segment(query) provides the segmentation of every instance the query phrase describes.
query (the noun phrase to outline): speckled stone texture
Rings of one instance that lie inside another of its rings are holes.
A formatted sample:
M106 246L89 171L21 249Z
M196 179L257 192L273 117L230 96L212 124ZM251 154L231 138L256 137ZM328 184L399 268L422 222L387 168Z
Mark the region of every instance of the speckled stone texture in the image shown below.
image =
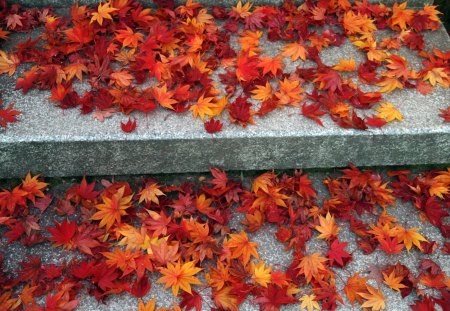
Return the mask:
M368 270L371 264L382 268L388 265L395 265L398 261L408 267L415 276L417 272L421 258L429 258L436 262L446 274L450 275L450 255L444 255L439 249L431 255L424 255L414 248L409 252L403 250L400 254L386 255L383 251L377 250L369 255L365 255L359 248L355 242L357 235L350 230L347 223L337 222L341 229L339 233L339 241L348 242L346 249L354 258L344 269L332 268L336 274L336 286L344 300L344 304L338 306L337 311L361 310L360 304L351 305L342 290L348 277L359 271L363 277L368 275ZM60 264L64 261L69 262L74 256L75 252L67 252L60 248L52 248L50 241L31 248L24 247L18 243L6 244L6 238L0 235L0 245L4 251L6 272L14 274L18 270L19 264L23 259L34 255L41 257L44 264ZM292 260L292 252L286 252L283 245L275 239L276 225L265 224L262 228L255 233L247 234L251 240L258 243L258 252L262 261L276 269L285 271ZM429 241L434 241L441 246L445 241L439 230L430 224L424 224L419 218L419 213L411 203L402 203L398 199L396 205L387 208L387 212L398 219L400 225L409 228L420 228L420 233ZM138 300L129 294L113 295L108 299L106 304L99 303L85 292L76 298L81 300L76 310L85 311L137 310ZM417 298L415 291L410 295L402 299L399 293L388 288L384 283L380 288L386 300L386 311L407 311ZM156 308L171 308L174 301L178 301L172 294L170 290L164 290L163 285L155 282L160 276L156 274L151 277L152 286L150 292L142 299L146 302L152 298L156 298ZM328 176L335 177L333 172L307 173L318 193L318 206L322 207L323 199L329 198L329 193L321 181ZM319 252L323 254L327 247L325 242L316 238L317 232L307 245L307 253ZM40 223L41 227L53 226L53 221L61 222L63 218L56 216L51 205L46 212L47 217L42 217ZM204 300L202 310L209 311L214 305L211 300L210 291L194 286L195 291L200 289ZM256 311L260 310L258 305L253 302L252 297L243 302L238 309L244 311ZM54 197L59 198L65 190L71 186L70 180L66 180L59 187L52 187ZM244 228L239 222L246 218L240 213L233 213L233 218L229 225L239 230ZM294 304L287 306L283 306L282 311L299 311L299 304ZM378 287L375 281L372 279L367 282L372 286ZM374 224L377 220L368 218L363 220ZM229 178L237 178L230 173ZM244 173L244 183L248 181ZM387 172L380 171L385 177Z
M14 91L15 81L25 69L22 65L13 77L0 76L0 86L5 104L14 102L17 109L23 112L19 122L8 125L7 129L0 129L0 177L23 176L27 171L42 172L47 176L100 175L197 172L206 171L212 166L230 170L278 169L299 167L308 168L323 168L342 167L351 162L359 166L381 166L450 163L450 127L438 116L439 110L448 107L450 98L450 89L437 88L430 94L423 96L415 90L408 89L398 90L384 95L384 101L392 102L404 116L404 122L393 122L380 129L372 129L365 131L339 128L328 116L322 118L324 128L302 115L297 107L277 110L262 118L255 117L256 124L245 128L229 123L228 114L223 118L224 126L222 132L212 135L206 132L200 119L194 119L191 112L180 114L161 109L149 114L147 127L144 113L134 113L130 116L137 118L138 130L128 135L120 130L120 122L129 119L124 114L117 114L101 123L89 115L81 115L78 110L62 110L49 101L50 92L33 90L24 96L21 90ZM363 60L362 55L348 40L343 46L326 49L320 55L323 62L328 65L336 64L342 58L354 57L358 63ZM450 49L450 40L444 28L434 32L427 32L425 39L428 48L436 47L444 51ZM274 56L280 53L281 42L271 43L261 37L261 47L266 55ZM400 54L406 56L411 68L421 68L421 59L408 49L401 49ZM298 66L309 67L311 63L285 59L285 72L293 72ZM26 39L27 35L11 39L2 49L8 50L20 40ZM364 91L375 90L362 85ZM213 77L221 87L216 73ZM87 86L79 85L73 87L80 89Z
M31 7L42 6L67 7L71 5L77 1L73 0L11 0L7 0L8 3L18 3L25 6ZM217 5L227 7L235 5L239 0L197 0L194 2L200 3L207 6ZM249 1L256 5L278 5L282 4L285 0L255 0ZM433 3L433 0L410 0L407 4L411 7L419 7L424 5ZM78 3L82 5L89 4L96 4L102 1L98 0L78 0ZM369 2L373 2L375 3L382 2L390 5L394 3L400 1L390 0L369 0ZM142 4L149 6L154 6L154 2L151 0L139 0ZM187 2L184 0L175 0L176 5L184 4ZM296 3L302 2L297 0ZM247 1L241 1L244 3Z

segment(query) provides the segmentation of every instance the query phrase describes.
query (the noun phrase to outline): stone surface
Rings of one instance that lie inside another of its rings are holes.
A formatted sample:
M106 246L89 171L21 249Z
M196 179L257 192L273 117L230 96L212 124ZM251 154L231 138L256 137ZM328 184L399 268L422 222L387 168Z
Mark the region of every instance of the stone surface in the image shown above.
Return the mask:
M14 101L16 109L23 111L20 122L9 125L7 129L0 129L0 177L23 176L27 171L43 172L48 176L137 174L206 171L211 165L230 170L245 170L300 167L307 168L344 167L350 162L360 166L412 165L423 164L450 163L450 127L438 116L439 110L448 107L450 96L450 89L436 88L431 94L424 96L412 89L397 90L384 96L384 100L393 103L404 116L404 122L393 122L380 129L364 131L340 128L327 116L322 118L324 127L302 116L297 108L277 110L262 118L255 118L256 124L244 128L229 123L227 115L223 120L225 124L222 132L210 136L204 129L202 121L193 119L191 112L177 114L161 109L149 115L148 126L144 113L131 114L137 119L138 129L129 135L120 130L120 122L129 119L124 114L116 114L102 123L87 115L81 115L78 110L61 110L48 100L51 93L32 89L26 96L20 91L14 91L15 80L2 74L0 84L5 105ZM320 55L326 65L336 64L340 58L354 57L357 62L362 60L362 55L349 41L339 47L325 49ZM429 48L435 47L445 51L450 48L450 40L444 28L438 31L426 33L425 41ZM266 55L279 55L280 42L273 43L261 39L261 47ZM411 68L421 68L421 59L406 48L399 52L407 58ZM293 63L285 58L286 72L292 72L299 66L307 67L311 64L298 61ZM28 35L21 35L12 39L2 48L7 50ZM19 77L24 70L22 65L13 78ZM213 78L219 80L216 73Z
M71 5L77 1L73 0L7 0L8 3L18 3L30 7L43 6L47 6L51 5L55 7L66 7ZM235 5L239 0L196 0L195 2L203 4L207 6L218 5L227 7ZM278 5L282 4L285 0L255 0L249 1L256 5ZM410 0L407 4L411 7L420 7L426 4L432 4L434 0ZM86 4L96 4L100 2L99 0L78 0L78 3L83 5ZM368 0L375 3L382 2L391 5L395 2L399 2L401 1L389 0ZM154 6L154 2L151 0L139 0L142 4L149 6ZM181 5L187 2L184 0L175 0L176 5ZM298 0L294 2L302 2ZM247 1L241 1L244 3Z
M340 227L339 236L339 241L348 242L346 249L353 257L352 261L343 269L333 268L336 274L337 289L343 296L344 304L338 306L337 311L361 310L359 303L352 306L346 298L343 289L348 277L359 271L362 277L368 276L368 268L372 265L383 267L389 265L394 265L399 262L408 267L415 276L417 273L421 257L431 259L439 265L447 275L450 275L450 255L445 255L438 249L431 255L424 255L414 248L409 252L403 250L400 254L388 255L379 250L369 255L365 255L359 248L355 242L357 235L351 231L346 223L337 222ZM74 252L67 252L60 248L52 248L50 241L28 249L18 243L6 244L6 238L0 235L0 253L4 251L5 261L4 267L7 273L14 274L18 270L20 262L25 258L35 255L42 257L43 264L60 264L64 261L70 261L73 257ZM284 271L292 260L292 253L284 251L283 245L275 239L276 226L265 224L258 232L248 234L251 240L258 243L258 252L262 261L276 269ZM420 233L429 241L434 241L441 246L446 241L437 228L428 223L424 224L419 218L419 213L411 203L402 203L398 199L396 205L387 208L387 212L398 219L400 225L409 228L420 228ZM138 299L128 294L112 295L105 304L100 303L86 293L77 297L80 301L77 311L137 310ZM409 305L413 304L417 296L415 291L410 295L402 299L399 293L392 290L383 284L381 289L386 301L386 310L405 311L410 310ZM151 277L152 285L150 292L142 299L146 302L155 297L157 308L171 308L174 301L180 301L172 296L171 290L164 290L162 285L155 282L160 276L156 274ZM330 172L310 172L308 175L318 193L318 206L322 207L324 198L329 198L329 193L321 181L328 176L335 177L336 173ZM307 245L307 253L319 252L323 254L326 247L325 242L316 238L317 232ZM56 216L51 206L46 211L47 217L43 217L39 223L42 228L53 225L53 220L60 222L64 219ZM210 292L200 287L195 286L194 290L200 290L204 299L202 310L210 310L213 305L211 301ZM252 302L253 297L244 301L239 307L240 311L255 311L260 310L258 305ZM246 218L240 213L234 213L230 225L238 230L243 229L240 222ZM71 186L71 180L64 180L60 187L51 187L59 190L52 193L56 198L61 197L65 189ZM285 306L281 310L292 311L299 311L299 304L294 304ZM378 287L372 278L368 283L373 286ZM363 219L371 224L376 222L376 218L371 220ZM229 178L240 178L235 175L229 174ZM309 287L303 289L305 293L309 294ZM244 175L244 185L249 179ZM184 178L174 177L180 182ZM169 185L171 177L166 178ZM379 172L386 176L386 171Z

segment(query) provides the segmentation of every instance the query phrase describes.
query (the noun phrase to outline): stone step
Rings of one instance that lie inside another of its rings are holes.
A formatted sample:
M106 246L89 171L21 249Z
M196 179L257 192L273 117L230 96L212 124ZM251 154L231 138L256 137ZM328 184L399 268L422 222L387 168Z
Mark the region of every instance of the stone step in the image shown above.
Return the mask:
M431 94L423 96L415 90L405 89L383 94L383 100L393 103L404 116L404 122L393 122L381 128L364 131L340 128L327 116L322 118L324 128L302 115L297 107L277 110L262 118L255 117L256 124L244 128L228 123L228 117L224 119L225 125L222 131L213 135L207 134L200 119L194 120L190 112L178 114L161 109L151 113L147 123L145 115L141 113L131 114L137 119L138 129L129 135L120 130L120 122L128 119L122 114L116 114L102 122L97 121L90 115L81 115L78 110L62 110L49 101L50 93L33 89L24 95L21 90L15 91L15 79L23 75L24 66L20 66L12 79L4 75L0 76L0 83L5 103L16 103L15 108L23 112L19 123L9 124L6 130L0 128L0 177L10 177L23 176L27 171L45 172L46 176L98 175L198 172L205 171L214 166L229 170L250 170L294 168L330 168L346 166L350 162L360 166L414 165L450 163L450 127L438 116L439 110L447 108L450 98L450 90L437 87ZM348 40L340 47L326 48L321 54L322 61L329 66L339 63L339 59L353 57L359 62L363 57ZM425 33L426 46L446 51L450 49L450 39L444 27L437 31ZM261 45L265 55L278 55L281 43L273 43L261 38ZM421 68L421 59L413 52L402 48L401 53L407 58L411 68ZM7 50L29 35L17 34L1 48ZM294 71L297 66L306 66L300 62L292 63L285 58L286 72Z
M73 4L77 2L81 5L95 5L99 3L99 0L41 0L37 1L33 0L16 0L7 2L16 3L29 7L38 7L50 6L57 7L69 7ZM197 0L193 2L197 2L206 6L211 6L216 5L228 7L236 5L237 0ZM286 0L252 0L254 1L247 1L256 5L280 5ZM413 7L422 7L427 4L432 4L434 0L409 0L408 6ZM369 0L369 2L374 3L385 3L389 5L400 1L392 0ZM140 2L148 6L154 6L155 4L153 0L141 0ZM186 3L186 0L175 0L175 5L181 5ZM294 2L298 3L303 2L297 0ZM242 1L243 3L248 2L246 1Z

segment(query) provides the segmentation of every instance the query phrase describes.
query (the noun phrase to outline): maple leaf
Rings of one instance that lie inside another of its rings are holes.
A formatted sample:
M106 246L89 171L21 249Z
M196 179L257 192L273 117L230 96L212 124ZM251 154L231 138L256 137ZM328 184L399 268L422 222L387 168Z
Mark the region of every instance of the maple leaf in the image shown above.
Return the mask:
M71 90L71 85L69 85L57 84L57 86L52 88L52 95L49 99L49 100L54 101L63 101L64 99Z
M347 282L344 288L344 292L346 293L347 297L352 305L353 305L355 301L362 303L362 298L359 293L368 293L366 283L369 279L370 278L364 277L360 277L360 276L359 272L348 278Z
M324 73L320 73L316 74L316 79L313 80L313 82L320 82L319 87L319 89L327 90L332 93L336 92L337 89L342 90L342 79L340 75L336 72L331 70Z
M340 229L336 224L335 221L334 216L332 216L328 211L326 217L321 216L320 214L319 219L320 225L316 226L315 225L315 229L321 233L317 238L322 239L329 240L332 238L336 237Z
M245 266L249 261L251 256L256 258L260 258L257 252L257 243L249 241L248 237L244 230L237 234L229 234L230 238L226 243L226 247L230 248L232 252L231 253L231 258L239 258Z
M407 287L403 284L401 284L402 280L403 280L403 276L396 276L394 269L389 275L389 276L385 273L383 271L384 283L392 289L396 291L400 291L401 288L405 288Z
M316 300L316 296L313 294L309 295L303 295L299 300L301 301L300 308L302 310L304 309L308 311L321 310L320 306Z
M196 310L197 311L201 311L202 309L202 302L203 298L202 297L199 293L194 290L193 289L191 294L189 294L185 292L181 293L181 297L182 299L180 303L180 307L187 311L191 310L195 308Z
M272 93L272 87L268 81L267 81L265 85L266 86L259 85L255 85L256 89L249 91L253 94L252 97L254 99L255 99L263 101L271 99L273 94Z
M445 71L445 68L437 67L439 68L431 68L433 69L427 71L423 78L424 81L429 81L429 82L433 87L437 84L442 87L444 88L448 88L450 84L449 85L450 78Z
M327 258L321 256L320 253L312 253L314 254L303 256L300 260L300 262L297 267L299 271L298 275L302 274L305 276L307 283L311 282L312 278L317 278L321 272L325 271L325 267L324 264L327 260Z
M97 12L94 12L90 15L92 16L90 22L92 24L95 20L101 27L104 19L107 19L112 20L112 16L109 14L116 11L118 11L118 9L109 6L112 4L109 1L105 3L99 3L97 10Z
M204 94L202 94L198 99L196 104L191 106L190 111L192 111L194 118L197 118L199 115L201 120L205 119L205 115L207 115L211 116L215 113L210 109L216 104L210 102L216 98L212 97L208 97L204 98Z
M336 238L330 246L330 250L328 251L326 255L329 259L330 265L334 266L343 267L352 259L352 255L349 254L345 249L348 243L346 242L339 242Z
M0 39L8 40L8 39L7 35L11 33L7 31L6 31L1 28L0 29Z
M302 106L302 114L307 117L313 120L318 124L322 126L324 126L321 120L319 118L327 113L321 109L321 104L319 103L313 103L309 105L308 106L305 102Z
M385 103L380 103L380 107L375 109L378 113L377 117L382 118L388 122L391 122L395 120L403 121L403 116L391 103L387 102Z
M250 57L248 53L243 53L237 57L236 66L236 77L237 77L239 81L251 81L256 79L259 77L259 73L257 69L258 67L259 62L259 58L256 56L251 56Z
M130 133L134 131L136 131L135 130L137 126L136 118L135 117L132 121L131 117L129 117L127 122L121 122L120 124L122 131L126 133Z
M99 211L94 214L91 218L93 220L100 220L99 226L102 227L106 226L107 231L116 223L121 224L121 216L127 215L126 209L128 209L131 205L132 195L124 197L125 185L117 190L117 192L113 194L111 198L106 195L102 196L103 203L95 205Z
M269 193L269 191L268 187L272 187L273 185L272 179L276 176L273 172L267 172L260 175L253 180L253 182L251 190L253 193L257 193L259 189L267 193Z
M6 16L7 28L13 30L17 28L17 26L23 27L22 20L25 19L25 18L17 14L10 14Z
M54 247L61 246L70 250L73 246L73 242L72 240L77 230L77 223L69 221L68 222L66 218L61 224L54 221L55 228L47 228L48 232L53 236L48 239L55 242Z
M115 37L118 41L122 43L122 47L128 47L135 48L138 46L139 42L143 42L143 39L144 35L140 33L136 32L132 32L134 31L126 25L126 29L122 29L117 31Z
M237 311L239 310L238 305L238 300L236 295L232 293L232 288L231 286L227 286L215 291L213 289L212 296L215 304L219 307L225 310L233 311Z
M120 87L127 87L131 85L134 78L128 71L124 70L120 71L112 72L110 75L110 85L115 84Z
M230 17L237 19L242 18L240 19L244 19L250 16L251 15L250 10L253 4L249 2L245 3L243 6L241 1L239 1L236 6L233 6L230 11L229 14Z
M241 95L241 96L237 97L234 103L229 104L228 106L228 110L231 122L235 122L240 124L240 125L244 127L248 125L248 123L254 123L254 121L251 115L251 111L250 108L252 104L247 101L249 97L245 97Z
M349 60L341 59L340 59L339 63L332 67L335 70L340 71L351 72L356 70L356 64L354 58L350 58Z
M0 101L0 125L5 128L6 128L8 123L18 122L19 120L15 117L19 115L23 113L17 110L14 110L14 104L9 105L7 108L3 109L1 107L1 99Z
M295 303L299 301L293 297L288 293L288 289L285 287L281 288L272 284L271 284L253 301L261 305L261 310L279 310L280 306Z
M141 203L145 200L145 203L154 202L155 204L159 204L159 201L158 196L164 196L165 194L160 190L160 186L156 183L149 183L151 184L147 184L145 188L138 194L139 196L139 203Z
M167 86L165 83L161 88L155 87L152 91L153 94L155 98L159 103L161 106L172 110L176 109L172 106L177 103L177 100L173 99L174 94L175 96L175 91L169 91L167 90Z
M66 191L66 198L67 200L71 200L77 204L78 204L82 201L80 200L85 200L94 201L100 192L94 190L96 183L94 180L91 184L88 184L85 175L79 185L75 185L70 188Z
M422 250L421 244L420 242L422 241L427 242L427 241L422 235L417 232L420 228L412 228L408 229L402 228L398 231L398 238L399 242L403 243L408 251L411 249L413 244L420 250Z
M69 42L73 43L77 43L82 45L90 43L94 38L92 26L88 24L84 25L80 24L76 25L72 28L70 28L64 31L66 35Z
M363 298L366 300L362 305L363 308L370 308L374 311L382 310L385 309L385 300L384 296L381 291L381 290L375 288L371 286L367 286L368 293L364 292L359 292L358 294Z
M411 76L410 72L407 66L408 64L405 58L398 55L391 55L387 60L388 64L385 66L390 70L382 75L384 75L389 77L398 78L402 78L406 80Z
M66 73L66 79L67 81L71 80L75 77L77 77L81 82L82 80L83 71L85 73L89 72L88 71L88 69L84 64L80 63L71 63L64 68L64 72Z
M304 91L300 86L300 80L290 80L284 77L284 80L279 80L279 85L280 89L274 94L278 99L279 105L288 105L297 106L299 101L303 99L303 96L300 94Z
M223 124L219 121L221 120L216 120L212 118L208 121L204 122L204 127L207 132L211 134L213 134L221 131L223 126Z
M119 269L123 272L123 277L131 273L137 269L136 259L141 255L139 251L132 251L128 249L124 251L120 248L116 248L111 252L102 252L102 255L106 258L106 264L109 266L115 267Z
M18 58L15 54L11 54L8 56L4 51L0 50L0 75L5 74L3 73L8 73L9 76L12 76L15 72L17 67L20 63L19 59Z
M386 92L388 93L393 91L398 88L402 89L403 88L403 84L397 79L396 78L392 78L386 77L381 81L376 84L378 86L382 86L382 88L378 91L382 92Z
M192 294L191 288L191 284L195 285L202 284L194 275L201 271L203 269L195 267L195 262L192 261L182 264L179 260L175 265L171 263L167 263L167 267L165 268L163 267L159 268L160 273L164 275L156 282L161 283L165 283L165 288L171 287L174 295L177 296L180 288L187 293Z
M414 11L409 9L407 9L406 10L407 2L401 3L403 4L394 3L392 10L392 15L390 19L389 18L388 23L391 27L391 28L395 30L399 28L401 30L406 30L407 26L407 24L411 21L413 17Z
M270 71L274 77L277 76L277 72L282 72L283 68L283 64L280 57L273 57L275 58L267 57L260 57L259 60L259 64L256 66L263 69L263 76L267 75Z
M300 58L304 61L306 61L307 51L305 47L301 44L296 42L292 43L289 43L285 44L285 47L280 49L283 51L282 56L291 58L291 61L295 61Z
M343 17L343 26L346 32L351 35L354 34L365 34L370 33L376 30L376 26L374 24L374 20L370 19L367 15L362 15L359 13L355 14L352 10L348 10L350 11L346 11Z
M138 306L138 311L155 311L156 306L156 302L155 298L151 298L146 305L142 299L139 299Z
M22 180L22 187L21 187L23 191L27 192L27 196L26 197L35 204L35 198L38 197L42 198L46 196L45 195L42 191L44 189L48 186L48 184L39 180L40 175L35 175L37 176L32 177L30 171L26 176L25 180Z
M270 284L271 282L271 274L272 270L271 266L267 267L263 261L259 261L256 265L252 262L250 264L250 269L252 276L252 280L256 283L262 286L267 288L269 282Z

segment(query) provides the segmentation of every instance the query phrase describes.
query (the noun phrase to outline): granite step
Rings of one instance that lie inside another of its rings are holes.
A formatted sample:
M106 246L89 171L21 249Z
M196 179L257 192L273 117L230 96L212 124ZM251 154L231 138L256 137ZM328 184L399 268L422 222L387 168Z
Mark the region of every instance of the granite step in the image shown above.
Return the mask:
M392 102L404 116L404 122L392 122L379 129L374 128L364 131L339 128L328 116L322 117L323 127L301 115L298 107L275 111L262 118L255 117L255 125L250 125L245 128L229 123L228 117L224 118L225 125L222 131L213 135L207 133L200 119L194 120L190 112L177 114L160 108L151 113L147 122L145 114L133 112L139 126L135 132L128 134L121 131L120 122L129 119L124 114L116 114L101 123L90 115L81 115L79 110L61 110L48 100L50 92L32 89L25 96L21 90L15 91L15 80L22 75L26 66L20 66L12 78L2 75L0 81L4 103L15 103L15 108L23 112L19 122L8 125L7 129L0 129L0 177L21 177L29 171L44 172L46 176L111 175L199 172L206 171L213 166L229 170L253 170L295 168L327 168L344 167L350 162L360 166L375 166L441 164L450 163L450 126L439 117L439 110L447 108L450 101L450 90L437 87L432 93L425 96L412 89L405 89L383 94L383 101ZM320 55L323 62L328 65L336 64L342 58L354 57L358 63L363 57L349 41L338 47L326 48ZM450 39L444 27L434 32L426 32L425 41L427 48L437 48L444 51L450 50ZM279 54L280 43L274 43L261 38L261 47L266 55L273 56ZM421 59L415 53L402 48L400 54L406 57L411 68L421 68ZM28 34L16 34L1 49L10 50L14 44L27 38ZM285 61L285 72L294 71L297 66L307 66L307 63ZM219 83L218 77L214 74L213 78ZM40 34L38 29L33 35Z

